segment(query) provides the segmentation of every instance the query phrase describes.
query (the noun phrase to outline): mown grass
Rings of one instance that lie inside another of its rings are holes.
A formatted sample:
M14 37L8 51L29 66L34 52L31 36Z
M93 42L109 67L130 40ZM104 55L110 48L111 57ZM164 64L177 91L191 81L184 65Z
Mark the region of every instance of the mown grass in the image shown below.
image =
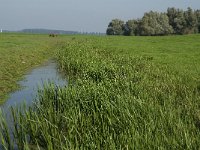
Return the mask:
M0 36L0 90L0 104L4 102L6 99L9 93L15 90L20 87L17 84L17 83L27 71L31 68L40 64L46 60L53 56L53 52L54 50L53 46L59 41L59 38L53 39L55 38L49 38L48 35L39 35L17 34L7 34L1 33Z
M112 37L102 38L100 41L102 42L96 42L99 46L105 48L103 49L107 49L115 51L118 53L120 52L124 54L125 52L127 55L144 56L149 56L154 58L153 61L157 64L167 65L175 71L179 72L183 75L184 74L196 76L199 76L200 70L199 66L200 64L200 35L195 35L173 36L164 36L158 37L160 36L150 37Z
M57 87L52 84L45 86L44 90L39 90L39 96L35 105L31 108L26 109L22 108L24 114L17 110L13 109L14 127L14 132L15 142L19 149L199 149L200 131L200 114L199 110L200 106L200 87L198 78L199 70L192 71L199 63L198 46L199 35L191 35L193 36L155 37L135 37L128 39L128 37L87 37L77 36L70 41L57 45L56 56L61 70L67 74L69 82L67 87ZM12 148L13 141L9 139L9 134L5 123L1 122L1 135L2 144L7 148ZM138 44L141 39L141 47L147 50L137 52L134 44L123 46L121 45L131 42ZM160 50L169 48L168 56L162 57ZM184 44L180 50L178 44L180 40ZM180 59L187 63L188 67L182 66L183 62ZM187 55L188 60L181 57L177 58L183 55ZM152 44L154 40L159 43ZM170 44L175 46L170 49ZM153 46L155 51L153 56ZM170 52L174 50L178 53ZM197 51L192 49L196 47Z

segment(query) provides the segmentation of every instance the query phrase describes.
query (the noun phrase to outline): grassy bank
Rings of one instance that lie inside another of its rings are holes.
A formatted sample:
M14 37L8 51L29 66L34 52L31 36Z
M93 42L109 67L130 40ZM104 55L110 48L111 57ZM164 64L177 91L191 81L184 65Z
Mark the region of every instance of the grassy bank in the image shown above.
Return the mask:
M58 37L57 39L49 38L48 35L39 35L17 34L5 34L1 33L0 36L0 61L1 59L0 68L0 104L4 102L6 99L8 95L7 94L19 88L17 84L17 80L18 82L28 70L33 67L39 65L43 62L51 57L52 57L54 49L53 47L58 40Z
M190 36L158 37L85 37L81 36L71 37L71 41L57 45L56 52L56 57L60 65L60 70L67 74L69 81L69 86L62 88L51 85L46 86L44 90L40 90L37 104L27 110L23 116L19 111L13 110L13 114L15 123L14 137L19 149L87 149L199 149L200 131L200 98L199 69L194 70L199 64L199 43L200 35L192 35ZM5 123L1 122L1 141L5 147L13 146L12 142L8 136ZM161 52L164 48L168 51Z

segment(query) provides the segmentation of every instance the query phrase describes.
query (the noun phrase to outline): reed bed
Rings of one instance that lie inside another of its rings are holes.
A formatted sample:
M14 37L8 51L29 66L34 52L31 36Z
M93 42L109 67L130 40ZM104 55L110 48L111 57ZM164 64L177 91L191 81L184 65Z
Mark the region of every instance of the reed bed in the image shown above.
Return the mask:
M45 85L44 88L38 91L38 96L35 105L29 108L22 107L20 111L12 108L12 114L14 122L14 127L11 132L7 127L6 122L1 122L0 131L2 146L6 149L13 149L14 146L20 149L46 149L51 150L58 149L62 150L71 149L199 149L200 131L200 114L199 110L200 106L200 92L197 84L186 84L189 79L177 75L166 67L153 64L153 57L142 57L130 56L121 54L100 48L88 40L73 40L57 47L57 53L56 55L61 71L67 73L69 81L67 87L59 87L53 84ZM13 140L9 137L13 133L14 137Z

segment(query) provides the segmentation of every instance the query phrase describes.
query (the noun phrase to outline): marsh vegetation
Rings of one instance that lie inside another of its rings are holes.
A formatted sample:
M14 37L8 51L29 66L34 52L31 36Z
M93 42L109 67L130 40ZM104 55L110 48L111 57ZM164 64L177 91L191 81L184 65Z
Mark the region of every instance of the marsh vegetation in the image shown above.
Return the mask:
M68 83L67 87L61 87L51 84L45 86L43 90L38 91L39 96L36 101L36 104L31 107L27 108L22 107L21 109L11 108L14 125L13 131L9 130L2 116L0 124L0 134L2 146L6 149L11 149L16 146L20 149L108 149L199 149L200 130L200 116L199 112L200 104L200 81L199 77L200 71L198 67L200 64L200 35L190 35L188 36L148 37L117 37L73 36L62 37L58 44L54 47L55 57L59 65L60 70L66 74L68 79ZM13 134L14 140L9 136Z

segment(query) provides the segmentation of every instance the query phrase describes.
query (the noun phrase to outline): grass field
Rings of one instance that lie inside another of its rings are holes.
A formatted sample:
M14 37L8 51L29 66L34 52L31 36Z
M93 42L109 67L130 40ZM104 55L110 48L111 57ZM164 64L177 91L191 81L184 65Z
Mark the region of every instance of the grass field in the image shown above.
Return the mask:
M131 55L146 56L150 56L154 58L154 62L158 64L162 64L166 65L171 66L173 70L183 74L188 73L186 74L198 75L199 77L200 69L199 65L200 51L200 35L186 35L184 36L164 36L158 37L160 36L150 37L108 37L102 40L101 45L104 49L107 49L114 50L118 53L119 51L126 54Z
M54 45L60 39L53 39L48 37L48 35L37 35L15 34L5 34L1 33L0 36L0 62L1 60L0 67L0 104L4 102L6 99L8 95L7 94L19 88L16 82L20 80L25 73L33 67L39 65L46 60L53 56Z
M200 35L149 37L85 36L64 36L49 46L49 40L56 41L37 34L35 42L45 43L44 46L54 47L55 57L57 60L61 70L66 74L69 82L68 86L63 88L50 85L39 91L39 96L37 104L27 110L23 115L18 110L12 109L14 121L14 137L19 149L108 149L199 149L200 131L200 58ZM6 148L12 149L14 143L10 139L6 123L2 120L0 125L2 131L0 135L1 141ZM21 36L16 35L19 41ZM33 48L34 43L30 44Z

